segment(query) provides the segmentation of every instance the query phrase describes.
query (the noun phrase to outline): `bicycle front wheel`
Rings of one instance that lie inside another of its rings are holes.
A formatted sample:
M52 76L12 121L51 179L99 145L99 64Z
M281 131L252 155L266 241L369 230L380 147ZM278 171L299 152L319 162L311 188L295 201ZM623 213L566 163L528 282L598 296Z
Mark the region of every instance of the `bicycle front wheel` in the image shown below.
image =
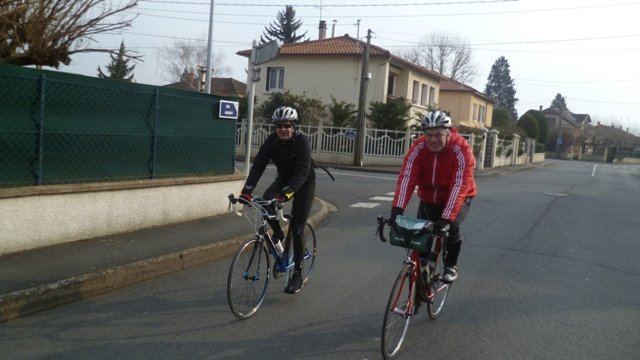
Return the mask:
M451 283L447 283L442 280L444 273L444 262L442 258L440 258L436 265L435 269L431 269L429 279L429 298L427 302L428 313L430 318L435 320L439 316L443 309L450 289Z
M414 300L415 288L415 282L411 279L413 271L413 267L409 264L405 264L396 279L387 303L383 324L381 342L381 348L384 359L393 358L399 351L406 335L411 317L415 306Z
M243 320L248 318L254 314L261 305L265 298L270 278L270 263L267 248L258 236L254 236L245 242L237 251L231 263L227 284L227 297L229 306L233 314L238 318Z

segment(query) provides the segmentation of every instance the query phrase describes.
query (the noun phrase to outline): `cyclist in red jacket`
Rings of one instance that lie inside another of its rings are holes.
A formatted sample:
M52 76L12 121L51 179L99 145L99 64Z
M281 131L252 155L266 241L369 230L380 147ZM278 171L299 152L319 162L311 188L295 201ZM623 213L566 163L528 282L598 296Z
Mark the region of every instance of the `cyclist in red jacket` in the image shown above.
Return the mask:
M424 135L416 140L406 155L398 178L389 222L394 222L397 215L402 215L417 185L420 202L417 217L433 221L435 229L440 229L450 225L446 246L445 269L444 281L453 281L457 279L457 261L461 246L462 238L460 232L460 226L467 214L473 197L478 193L474 177L475 159L470 145L452 126L451 118L443 111L434 111L426 114L421 121Z

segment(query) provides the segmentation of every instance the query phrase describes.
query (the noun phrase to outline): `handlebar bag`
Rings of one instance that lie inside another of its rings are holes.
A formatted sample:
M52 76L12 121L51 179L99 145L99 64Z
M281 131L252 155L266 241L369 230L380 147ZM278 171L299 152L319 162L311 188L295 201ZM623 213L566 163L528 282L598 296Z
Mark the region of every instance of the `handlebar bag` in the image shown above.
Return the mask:
M427 252L431 248L432 235L431 237L432 231L431 221L422 219L417 219L399 215L396 219L395 223L390 227L390 232L389 236L391 245L407 248L416 249L422 252Z

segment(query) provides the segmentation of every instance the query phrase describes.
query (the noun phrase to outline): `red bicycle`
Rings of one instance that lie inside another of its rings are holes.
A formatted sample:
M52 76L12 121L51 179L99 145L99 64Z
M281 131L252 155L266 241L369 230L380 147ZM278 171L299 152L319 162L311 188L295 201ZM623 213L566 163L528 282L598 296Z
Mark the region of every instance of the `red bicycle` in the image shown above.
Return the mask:
M382 330L381 345L382 354L385 359L393 358L398 353L405 338L412 316L416 314L418 308L423 302L427 304L428 314L431 319L436 319L441 312L446 300L452 283L443 281L444 270L445 242L448 228L436 232L431 221L398 216L394 223L390 225L390 245L399 246L407 249L407 256L394 284L386 306ZM387 219L377 216L378 226L377 232L381 241L386 242L384 234L384 226L390 223ZM421 257L421 253L428 256Z

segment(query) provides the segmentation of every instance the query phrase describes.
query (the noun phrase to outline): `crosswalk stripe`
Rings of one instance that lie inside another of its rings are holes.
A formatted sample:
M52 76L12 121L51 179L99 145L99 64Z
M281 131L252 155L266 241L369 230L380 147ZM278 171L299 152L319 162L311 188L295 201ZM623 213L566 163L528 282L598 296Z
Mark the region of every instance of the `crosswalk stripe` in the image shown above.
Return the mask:
M360 202L350 205L350 207L368 208L372 208L376 207L380 205L379 203L367 203Z
M373 197L368 200L381 201L393 201L393 197L375 196Z

